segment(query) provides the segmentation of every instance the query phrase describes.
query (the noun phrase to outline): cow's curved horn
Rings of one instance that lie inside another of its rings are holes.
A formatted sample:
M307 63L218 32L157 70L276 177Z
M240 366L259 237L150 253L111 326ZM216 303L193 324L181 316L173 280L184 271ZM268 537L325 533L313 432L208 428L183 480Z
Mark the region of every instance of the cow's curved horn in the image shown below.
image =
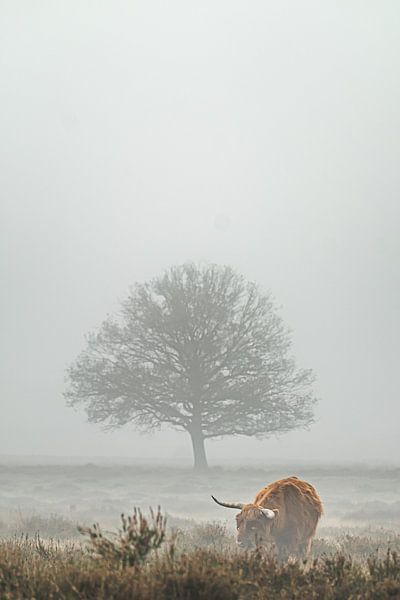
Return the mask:
M232 508L241 510L243 508L244 504L242 503L229 503L221 502L218 500L213 496L211 496L214 501L218 504L224 507L228 508Z
M274 519L276 514L273 510L266 508L264 508L260 507L260 510L264 516L265 516L269 519Z

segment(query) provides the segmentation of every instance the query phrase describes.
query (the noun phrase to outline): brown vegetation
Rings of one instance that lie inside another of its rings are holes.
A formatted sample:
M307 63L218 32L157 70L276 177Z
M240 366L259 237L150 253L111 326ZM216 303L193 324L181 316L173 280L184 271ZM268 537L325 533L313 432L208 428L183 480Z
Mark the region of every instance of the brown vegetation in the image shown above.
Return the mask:
M37 547L28 540L2 542L0 546L0 597L5 600L31 598L38 600L65 599L121 600L136 598L143 600L182 600L287 599L323 598L327 600L348 598L369 599L400 598L400 562L397 554L390 550L383 559L373 556L363 565L342 554L316 559L307 567L302 562L280 563L263 555L259 552L226 554L211 550L196 549L191 552L174 555L170 550L154 558L142 567L128 567L121 570L106 561L95 561L82 550L68 550L53 547L45 557L37 551Z
M261 550L250 552L238 551L232 542L232 535L220 524L197 525L188 531L178 530L168 534L164 546L156 550L165 530L164 519L147 520L137 512L135 520L125 519L126 526L113 536L107 535L107 550L114 544L116 552L99 552L98 537L92 535L97 529L84 530L89 536L88 544L57 542L25 537L3 540L0 544L0 599L5 600L20 600L28 598L38 600L72 599L121 600L133 599L148 600L240 600L309 599L340 600L347 598L368 600L400 597L400 535L383 532L372 532L368 535L343 535L339 538L315 540L313 548L314 558L308 562L298 561L279 562ZM139 560L125 560L139 544L143 549Z

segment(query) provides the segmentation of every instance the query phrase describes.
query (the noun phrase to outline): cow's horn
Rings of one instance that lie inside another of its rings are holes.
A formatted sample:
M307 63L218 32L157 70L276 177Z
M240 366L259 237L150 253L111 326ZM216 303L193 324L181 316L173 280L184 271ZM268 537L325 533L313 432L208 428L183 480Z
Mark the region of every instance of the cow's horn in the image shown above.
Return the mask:
M211 496L214 501L218 504L224 507L237 509L241 510L243 508L244 504L242 503L227 503L218 501L214 496Z
M263 515L267 517L269 519L274 519L275 517L275 513L273 510L266 508L259 507Z

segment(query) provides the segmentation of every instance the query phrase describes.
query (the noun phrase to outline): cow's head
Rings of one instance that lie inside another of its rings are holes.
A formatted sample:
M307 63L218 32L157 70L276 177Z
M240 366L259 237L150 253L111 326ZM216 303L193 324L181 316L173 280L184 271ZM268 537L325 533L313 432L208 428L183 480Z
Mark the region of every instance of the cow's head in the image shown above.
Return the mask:
M232 503L220 502L213 495L212 498L217 504L227 508L232 508L240 510L239 514L236 516L237 528L237 544L243 548L253 548L259 545L263 545L271 541L271 529L278 511L277 509L270 509L252 504Z

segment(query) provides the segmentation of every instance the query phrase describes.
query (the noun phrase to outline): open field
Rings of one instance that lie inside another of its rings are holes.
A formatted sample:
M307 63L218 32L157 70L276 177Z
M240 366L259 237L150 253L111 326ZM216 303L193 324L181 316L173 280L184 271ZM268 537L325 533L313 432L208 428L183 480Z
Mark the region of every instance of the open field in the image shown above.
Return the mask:
M0 597L5 600L28 598L44 599L51 598L141 599L202 600L293 598L359 599L400 598L400 469L393 467L276 466L268 468L212 468L207 474L196 475L188 469L102 464L28 466L3 464L0 469ZM210 498L211 492L222 499L243 501L250 500L260 487L273 480L293 473L316 485L325 505L325 513L313 545L312 557L307 563L289 562L281 565L264 553L245 553L236 549L233 529L235 512L216 506ZM152 553L148 561L139 568L126 569L89 556L85 542L76 529L77 524L89 525L97 520L106 530L118 528L120 512L131 513L135 505L145 510L158 505L168 514L167 540L157 553Z
M0 523L9 523L32 515L48 517L53 514L65 517L75 522L91 522L95 520L112 524L121 512L129 512L135 506L143 508L160 505L164 512L175 518L233 522L234 512L216 506L210 498L211 494L223 500L250 501L261 487L276 479L291 475L296 475L305 479L316 487L324 503L325 515L319 527L347 527L351 526L397 528L400 523L400 468L396 467L341 466L325 466L279 465L266 468L212 468L206 475L197 475L187 468L161 468L133 465L114 464L52 465L35 465L25 466L0 463Z

